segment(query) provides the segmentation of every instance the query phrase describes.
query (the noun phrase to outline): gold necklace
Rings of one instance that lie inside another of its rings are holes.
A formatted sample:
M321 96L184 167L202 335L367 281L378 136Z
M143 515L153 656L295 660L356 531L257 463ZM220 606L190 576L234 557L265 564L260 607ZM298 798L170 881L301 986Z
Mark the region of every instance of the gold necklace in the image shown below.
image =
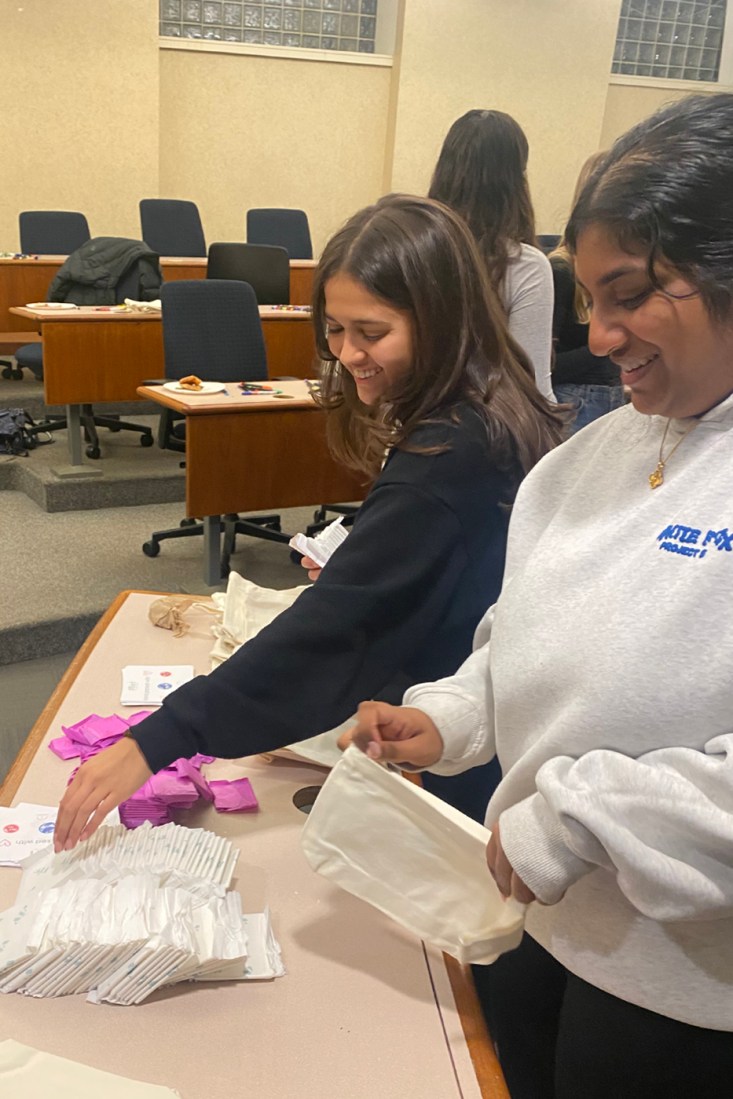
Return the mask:
M664 470L667 463L681 443L687 436L698 424L700 420L696 419L693 422L685 431L669 452L666 457L663 457L663 450L669 428L671 421L671 417L666 424L659 450L659 461L654 471L650 474L648 478L651 490L653 490L661 486L664 480Z

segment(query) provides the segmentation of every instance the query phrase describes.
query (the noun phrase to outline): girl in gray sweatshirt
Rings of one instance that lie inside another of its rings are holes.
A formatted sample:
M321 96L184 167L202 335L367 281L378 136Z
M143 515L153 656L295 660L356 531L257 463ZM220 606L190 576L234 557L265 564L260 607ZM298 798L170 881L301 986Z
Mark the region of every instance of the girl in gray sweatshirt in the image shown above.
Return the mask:
M408 690L397 740L389 740L395 708L365 702L355 740L375 758L408 762L449 776L498 755L504 776L487 809L489 868L503 893L529 902L524 943L478 978L512 1099L720 1098L733 1090L733 95L718 95L675 102L621 138L586 183L566 230L578 276L591 301L590 348L616 362L633 403L601 418L544 458L524 481L513 509L502 593L477 630L474 652L454 676Z

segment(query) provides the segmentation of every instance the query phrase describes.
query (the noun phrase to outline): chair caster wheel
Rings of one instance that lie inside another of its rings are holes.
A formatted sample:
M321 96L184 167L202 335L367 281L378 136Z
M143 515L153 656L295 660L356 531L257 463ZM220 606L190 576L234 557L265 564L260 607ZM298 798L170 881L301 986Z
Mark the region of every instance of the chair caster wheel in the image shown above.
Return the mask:
M179 526L183 528L192 526L196 525L197 521L196 518L188 517L180 520Z
M23 371L21 367L15 366L8 364L2 371L2 377L7 380L22 380L23 376Z
M107 427L111 434L112 433L118 433L122 430L121 426L117 425L111 425Z
M326 511L324 508L320 508L315 511L313 515L313 519L314 523L318 524L324 522L326 518Z
M140 445L145 448L153 447L154 440L152 434L146 434L140 436Z
M85 452L87 457L91 459L99 459L101 456L101 451L99 447L94 445L88 445Z
M153 558L158 556L160 551L160 547L158 543L153 541L148 541L143 544L142 549L144 554L149 557Z

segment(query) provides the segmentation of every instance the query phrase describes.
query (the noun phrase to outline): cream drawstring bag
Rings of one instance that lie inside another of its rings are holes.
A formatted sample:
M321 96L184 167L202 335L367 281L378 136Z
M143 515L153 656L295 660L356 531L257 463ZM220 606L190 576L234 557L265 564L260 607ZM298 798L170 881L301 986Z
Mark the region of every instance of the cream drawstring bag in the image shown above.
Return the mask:
M328 776L310 812L302 837L302 846L311 867L347 891L373 905L409 931L463 962L487 964L519 944L523 930L525 906L502 897L488 871L485 851L491 832L396 772L371 760L355 747L350 747Z
M259 586L232 570L228 578L226 594L214 592L212 600L222 614L222 621L213 626L212 631L217 639L210 656L212 670L239 649L244 643L253 638L281 612L291 606L308 585L303 585L283 590L270 589Z

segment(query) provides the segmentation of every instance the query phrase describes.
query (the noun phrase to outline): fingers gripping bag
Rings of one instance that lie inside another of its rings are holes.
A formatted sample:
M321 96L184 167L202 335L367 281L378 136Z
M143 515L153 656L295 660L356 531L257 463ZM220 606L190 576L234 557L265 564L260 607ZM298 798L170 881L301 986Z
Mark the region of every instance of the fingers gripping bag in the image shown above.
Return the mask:
M491 835L488 830L413 783L350 747L328 776L312 808L302 834L302 846L310 867L348 892L371 904L410 932L465 963L487 964L519 944L523 930L525 906L500 895L486 865L486 846Z

